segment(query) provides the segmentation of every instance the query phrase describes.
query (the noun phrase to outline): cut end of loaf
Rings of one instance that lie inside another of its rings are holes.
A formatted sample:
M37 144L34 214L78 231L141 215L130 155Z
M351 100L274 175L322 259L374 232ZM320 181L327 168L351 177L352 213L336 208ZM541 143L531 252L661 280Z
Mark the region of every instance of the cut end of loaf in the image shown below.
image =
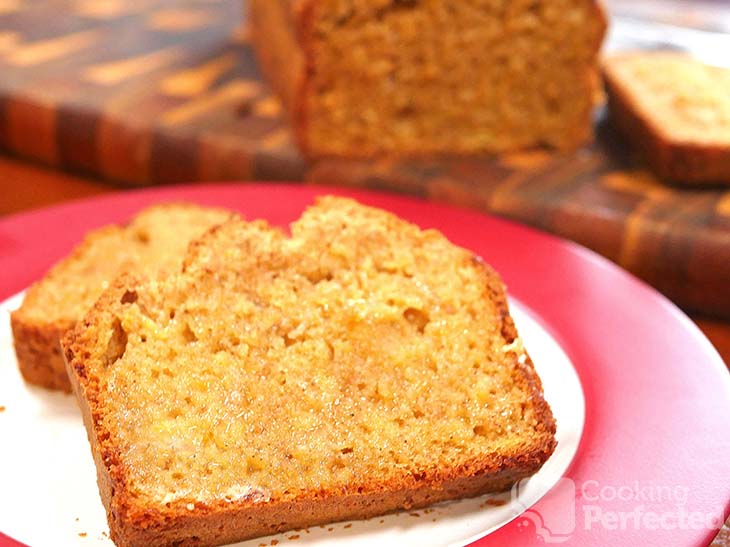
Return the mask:
M234 219L211 231L191 246L182 272L165 280L116 283L65 341L71 377L87 411L92 444L102 463L100 484L110 484L106 502L113 536L126 545L157 545L195 536L203 546L329 521L360 517L508 488L516 481L537 471L555 448L555 424L535 372L510 319L502 283L490 268L434 231L424 231L382 211L346 199L323 197L291 226L291 237L263 223Z
M299 137L309 155L363 155L377 153L404 153L409 154L498 152L542 145L558 148L574 148L591 135L591 115L597 91L597 55L605 29L605 17L594 0L570 0L530 2L425 0L385 0L373 1L312 0L302 20L302 41L307 62L304 90L295 118L299 118Z

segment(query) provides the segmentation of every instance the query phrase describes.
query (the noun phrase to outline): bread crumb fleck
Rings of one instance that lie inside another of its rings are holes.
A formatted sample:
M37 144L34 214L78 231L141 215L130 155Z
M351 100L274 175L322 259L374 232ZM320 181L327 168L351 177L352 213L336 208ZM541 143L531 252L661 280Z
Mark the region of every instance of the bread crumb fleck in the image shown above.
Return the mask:
M78 535L83 538L87 536L87 533L85 532L79 532Z
M270 545L274 546L277 545L278 545L279 541L276 539L272 539Z
M344 528L350 528L352 527L352 523L347 523L349 524L344 525Z
M505 505L507 503L506 500L496 499L486 499L481 505L480 503L480 508L483 508L487 506L497 506L497 507Z
M300 538L300 536L299 534L295 534L288 537L289 540L295 540Z
M327 528L328 533L329 532L331 532L335 529L331 527Z
M415 517L419 517L422 516L418 513L410 513L410 516Z
M4 412L6 410L6 406L0 405L0 412Z
M379 523L381 523L381 524L385 522L385 520L384 519L380 519Z

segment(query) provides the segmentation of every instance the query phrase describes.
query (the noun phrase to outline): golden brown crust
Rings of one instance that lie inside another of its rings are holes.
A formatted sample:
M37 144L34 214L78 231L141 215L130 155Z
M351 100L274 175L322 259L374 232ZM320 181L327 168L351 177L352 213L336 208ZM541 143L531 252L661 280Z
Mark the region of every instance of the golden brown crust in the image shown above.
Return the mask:
M299 81L303 78L304 57L298 45L293 22L292 3L287 0L251 0L248 5L251 36L256 48L259 64L267 80L284 105L287 111L293 111Z
M650 62L652 53L632 53L613 56L603 61L603 75L606 87L610 117L612 122L624 137L638 150L654 172L661 178L676 184L692 185L703 184L730 184L730 147L721 143L697 142L675 139L668 137L649 112L639 106L629 91L632 82L628 81L614 69L614 64L626 58L645 57Z
M88 356L84 343L88 341L89 332L88 327L102 317L102 309L121 297L134 283L134 278L128 275L122 275L114 283L100 298L86 317L67 332L61 340L61 345L64 351L64 364L68 379L79 404L97 471L97 482L110 526L110 534L113 541L123 546L124 538L119 538L117 532L120 508L124 506L124 501L112 495L116 492L123 493L125 480L120 470L116 450L110 445L108 436L101 427L101 410L98 403L99 389L99 379L87 372L84 361Z
M62 335L69 329L73 327L73 322L58 321L47 324L40 324L27 317L21 311L17 310L11 313L11 324L16 354L20 371L26 382L49 389L62 391L70 393L71 389L66 372L59 341Z
M519 373L515 378L516 383L522 386L531 395L530 399L534 407L537 418L539 431L553 437L556 431L556 423L551 410L543 395L542 383L534 368L534 365L528 354L525 362L520 364L519 357L516 353L511 353ZM508 344L518 339L518 332L509 311L506 288L498 274L488 265L482 261L480 257L475 256L473 260L484 270L486 279L486 296L492 300L500 311L502 320L501 332L503 337ZM553 452L556 445L554 438L552 438L552 445L548 442L541 447L550 454Z
M233 501L221 500L171 503L166 507L145 505L128 488L129 481L122 456L103 420L105 409L99 395L105 388L89 366L100 335L109 330L119 310L143 293L144 282L126 274L113 283L83 320L64 337L63 344L69 377L80 403L97 467L99 487L110 525L111 538L122 547L182 545L197 546L216 545L332 521L366 518L392 511L422 507L441 501L506 490L519 480L535 473L555 449L555 421L543 396L539 378L526 355L517 349L506 353L504 366L510 371L513 383L526 393L536 419L534 436L523 440L511 450L486 453L453 466L430 468L388 480L365 477L336 491L308 490L280 496L265 503L249 498ZM483 279L483 296L494 304L501 324L498 331L506 345L519 344L517 332L510 316L504 286L496 273L479 259L464 253L464 268L476 268ZM197 255L204 251L205 243L201 239L191 246L185 265L191 265ZM207 237L211 237L224 227L210 229Z
M307 39L317 1L307 0L250 0L247 5L251 31L251 36L259 66L271 88L281 101L289 118L292 130L299 147L305 156L312 156L307 136L307 114L305 106L310 80L307 75L312 69L311 42Z
M164 525L160 527L160 521L153 513L145 515L135 525L113 529L111 538L121 547L204 546L226 544L289 530L344 520L363 519L403 509L416 509L452 499L477 496L483 493L505 490L526 475L506 469L502 472L465 477L445 482L435 486L423 486L397 491L387 490L365 494L335 495L322 494L294 501L268 504L265 508L250 506L231 507L226 510L196 506L193 511L181 510L172 515L165 515Z

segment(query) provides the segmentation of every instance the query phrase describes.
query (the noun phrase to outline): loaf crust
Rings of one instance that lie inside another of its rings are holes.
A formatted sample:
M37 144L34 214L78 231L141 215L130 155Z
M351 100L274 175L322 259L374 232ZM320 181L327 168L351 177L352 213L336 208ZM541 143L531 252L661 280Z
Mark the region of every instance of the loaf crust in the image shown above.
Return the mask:
M611 121L626 139L638 150L654 172L661 178L672 183L684 185L711 184L730 185L730 121L717 121L725 126L725 138L714 140L710 137L696 138L696 128L667 121L665 106L652 99L652 106L646 106L653 93L646 85L646 80L657 79L668 92L672 94L672 85L683 78L682 74L672 72L672 68L681 69L687 66L703 67L701 63L683 54L671 52L637 52L614 55L604 60L603 69ZM725 69L707 67L706 70L720 72ZM639 74L635 72L636 67L649 72ZM684 101L683 97L676 95L675 100Z
M93 231L65 258L58 263L39 281L29 288L20 308L11 313L11 326L19 369L26 382L52 390L71 392L60 343L61 336L81 318L83 306L90 307L104 289L104 284L109 282L126 269L155 268L155 262L160 262L159 267L167 267L168 257L157 255L139 260L142 252L135 249L141 244L130 234L144 222L146 230L154 227L145 224L152 222L167 233L151 235L155 246L175 245L178 240L185 240L185 247L193 233L200 236L204 230L227 219L230 213L221 209L208 209L189 204L163 204L143 210L125 226L106 226ZM106 280L74 272L85 262L91 270L104 267L109 270ZM130 260L121 260L112 253L102 256L95 256L104 248L112 249L117 245L125 246L118 249L119 254L128 253ZM179 223L188 220L191 226L180 225L170 232L163 222ZM202 223L200 230L191 225L196 222ZM107 264L94 264L94 260L104 260ZM69 291L65 298L58 294L62 291Z
M573 12L579 8L589 14L583 29L569 31L583 36L571 36L582 50L565 54L574 58L573 64L582 67L579 73L571 75L573 89L583 90L582 94L566 97L556 96L549 99L556 105L568 101L575 108L580 105L581 113L565 114L565 124L553 124L555 130L541 131L535 119L500 128L501 138L483 143L474 136L485 128L465 128L446 143L430 143L427 135L414 132L409 139L389 142L391 135L374 136L349 140L343 127L331 126L332 139L322 139L314 136L312 130L315 118L320 117L312 111L312 101L317 92L315 77L320 71L317 21L324 11L336 8L326 0L250 0L248 4L251 34L261 70L287 110L297 142L304 154L313 159L329 156L359 157L383 154L413 156L439 154L468 154L484 152L500 152L543 145L558 149L572 150L592 137L592 107L599 99L599 74L597 56L606 28L606 15L600 2L591 0L574 2ZM383 4L383 10L418 9L419 2L389 2L384 0L374 4ZM450 78L448 67L439 67L439 78ZM564 46L559 41L546 55ZM553 80L566 79L565 75L554 73ZM342 77L329 72L328 77L333 80ZM520 83L515 82L515 92L520 92ZM382 60L373 55L372 63ZM571 8L561 6L556 8L564 11ZM468 118L470 113L465 111L460 114ZM486 41L480 48L490 48ZM545 82L544 87L551 87L551 82ZM458 129L458 120L451 127ZM439 100L448 102L447 96ZM532 129L526 129L525 125L532 125ZM409 106L404 106L408 116ZM523 53L514 53L519 58ZM429 116L421 111L420 116ZM478 102L474 107L482 108Z
M485 453L464 460L453 466L432 466L385 481L376 477L361 477L334 490L318 489L291 492L262 502L255 495L234 500L208 499L186 499L166 504L144 503L131 492L131 480L124 454L117 442L117 433L106 428L105 386L97 363L100 341L109 339L108 330L128 305L138 305L145 309L152 285L147 280L126 275L117 280L102 296L83 320L65 336L63 343L69 377L80 404L97 468L101 497L107 511L111 537L120 547L163 546L203 546L224 544L259 536L334 521L365 518L393 511L423 507L441 501L507 490L517 481L535 473L555 449L555 420L542 395L541 383L528 356L518 343L518 336L509 312L503 284L497 275L478 258L465 254L463 268L476 268L483 281L483 294L495 305L499 335L506 345L517 344L504 356L515 389L528 395L528 405L535 418L534 434L521 439L511 450ZM192 246L182 271L195 266L196 257L210 255L205 236ZM209 235L230 229L224 225L212 230ZM210 270L209 275L224 275ZM271 401L274 406L283 402Z
M39 323L31 319L26 320L20 312L11 312L11 326L19 369L26 382L48 389L70 393L71 389L66 371L60 343L61 336L74 325L74 321L58 321L47 323Z

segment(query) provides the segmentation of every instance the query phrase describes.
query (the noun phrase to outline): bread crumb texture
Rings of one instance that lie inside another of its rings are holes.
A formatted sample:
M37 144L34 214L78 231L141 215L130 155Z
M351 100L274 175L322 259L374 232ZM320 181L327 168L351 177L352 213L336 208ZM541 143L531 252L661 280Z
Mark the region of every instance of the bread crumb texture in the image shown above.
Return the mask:
M51 389L71 390L59 344L60 337L78 321L117 276L126 271L149 275L179 267L191 240L201 235L208 229L227 220L231 213L222 209L206 208L184 203L168 203L147 208L134 217L129 224L106 226L93 231L65 258L58 263L39 281L29 288L20 308L10 315L19 369L27 382Z
M126 507L148 516L204 511L231 505L252 505L410 488L515 467L515 477L536 472L555 447L555 425L538 378L509 318L503 286L494 272L467 251L455 246L434 230L423 231L390 214L343 198L323 197L291 226L291 236L262 222L233 219L207 233L191 247L181 272L164 279L123 279L110 289L64 343L70 364L92 418L92 439L111 478L112 497L124 495Z
M142 274L153 274L162 269L176 268L180 263L191 240L203 234L207 229L226 220L232 213L219 209L209 209L190 204L179 203L153 206L141 211L128 225L110 225L90 232L73 252L52 268L41 281L29 289L20 311L28 319L47 322L79 320L115 278L124 271L138 272Z
M605 29L605 18L595 0L506 1L486 0L459 2L448 0L310 0L309 18L302 23L305 52L308 58L305 110L308 145L313 151L328 154L359 154L382 151L418 153L500 151L539 145L570 148L590 137L591 115L597 92L597 55Z

